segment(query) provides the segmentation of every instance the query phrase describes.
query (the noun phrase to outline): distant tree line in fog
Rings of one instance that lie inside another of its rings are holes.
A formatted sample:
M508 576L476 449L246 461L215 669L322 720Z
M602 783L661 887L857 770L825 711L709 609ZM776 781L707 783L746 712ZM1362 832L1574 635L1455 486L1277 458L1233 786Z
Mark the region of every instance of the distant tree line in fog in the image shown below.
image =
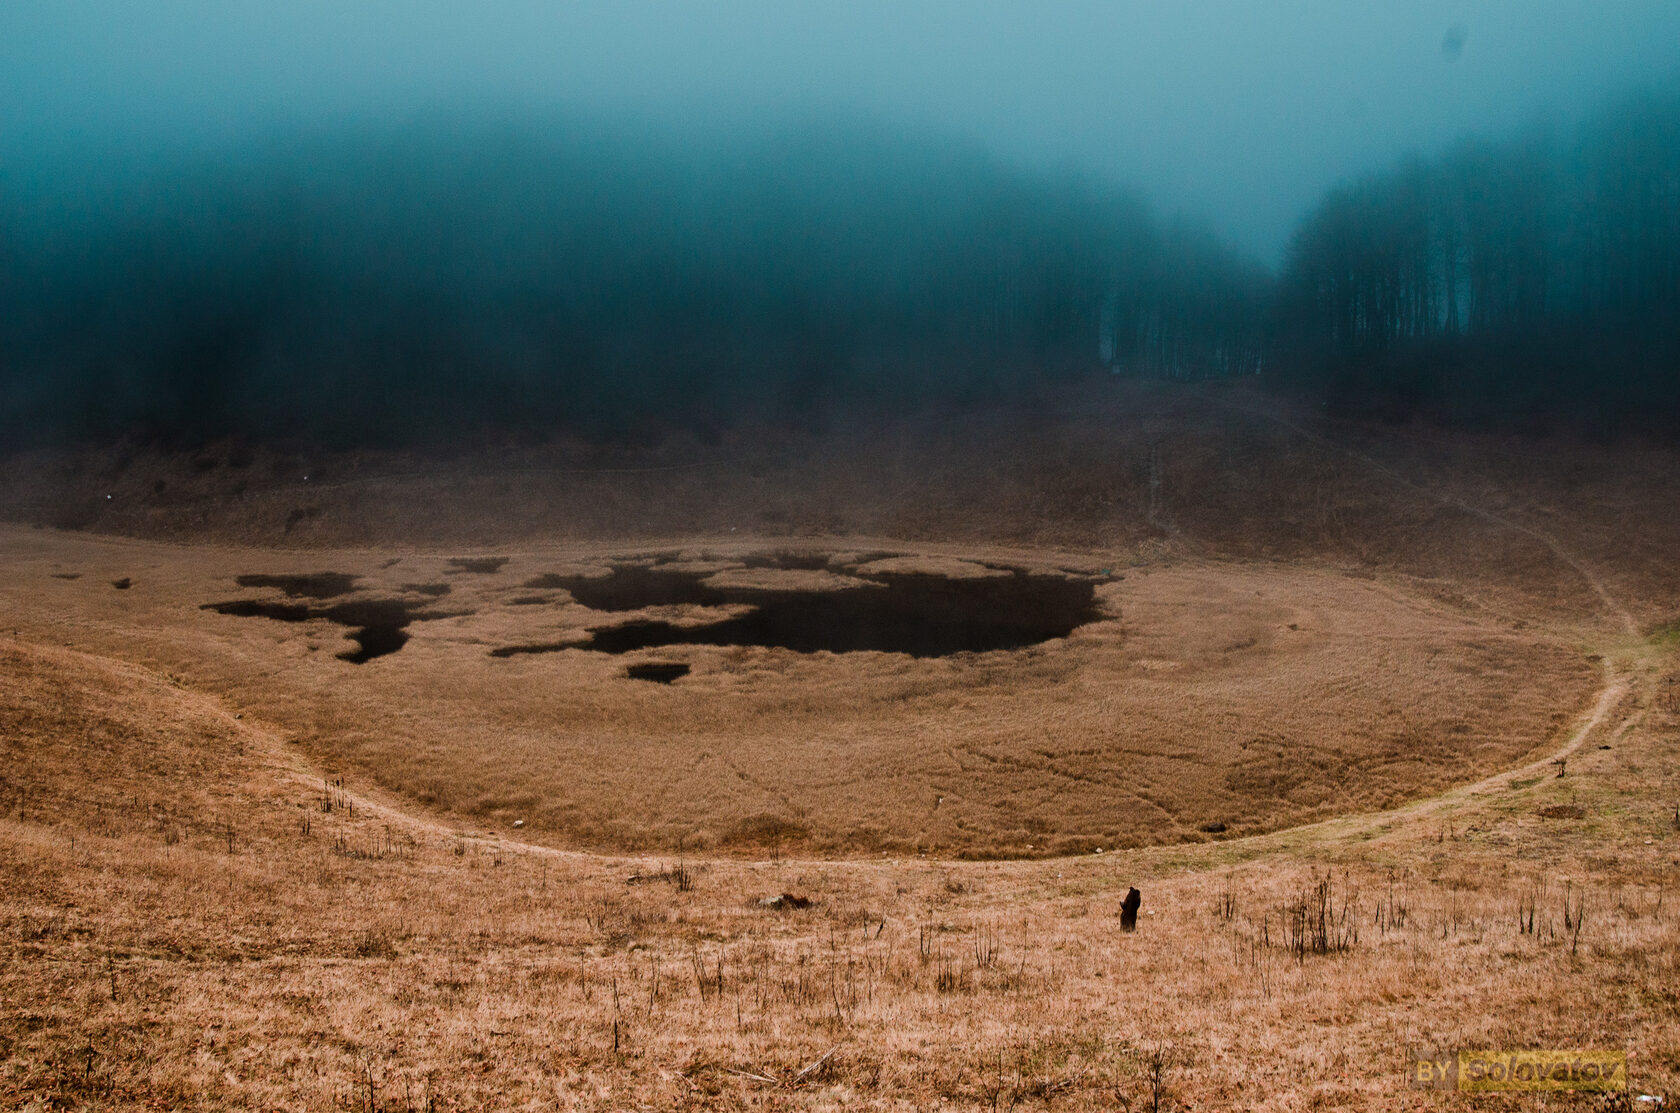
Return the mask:
M13 189L1 263L0 385L13 435L302 436L351 443L420 441L480 430L629 435L675 425L705 433L747 414L807 421L835 407L886 409L998 399L1117 366L1174 374L1225 374L1257 367L1271 281L1267 273L1190 227L1162 227L1135 198L1082 181L1025 176L963 147L844 127L764 137L718 152L575 125L550 131L481 125L300 139L234 163L121 174L104 183L45 176L31 189Z
M1279 283L1270 354L1280 382L1324 397L1340 410L1379 415L1421 414L1454 423L1549 428L1568 423L1601 433L1627 428L1680 433L1680 97L1647 95L1626 100L1588 120L1573 137L1539 132L1504 142L1465 141L1435 159L1407 158L1391 170L1334 188L1296 231Z
M0 167L0 433L10 442L137 435L187 442L229 435L356 444L420 442L476 434L639 436L682 427L704 437L745 416L814 422L837 408L865 412L1012 400L1049 386L1124 374L1193 379L1241 377L1324 400L1340 412L1520 426L1586 420L1599 429L1680 427L1680 101L1646 96L1603 113L1574 136L1470 143L1331 190L1301 224L1279 276L1184 221L1162 222L1134 197L1089 181L1019 172L958 144L861 128L804 129L712 146L589 125L444 124L294 137L233 158L181 158L100 170L12 157Z

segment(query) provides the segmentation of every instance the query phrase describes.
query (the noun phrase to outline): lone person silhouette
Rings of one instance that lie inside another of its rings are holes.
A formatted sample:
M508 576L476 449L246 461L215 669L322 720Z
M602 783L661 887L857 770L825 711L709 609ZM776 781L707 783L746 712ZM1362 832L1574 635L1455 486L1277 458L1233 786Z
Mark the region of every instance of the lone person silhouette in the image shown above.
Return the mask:
M1121 927L1124 932L1130 932L1135 931L1138 912L1141 905L1141 892L1133 886L1128 892L1121 905Z

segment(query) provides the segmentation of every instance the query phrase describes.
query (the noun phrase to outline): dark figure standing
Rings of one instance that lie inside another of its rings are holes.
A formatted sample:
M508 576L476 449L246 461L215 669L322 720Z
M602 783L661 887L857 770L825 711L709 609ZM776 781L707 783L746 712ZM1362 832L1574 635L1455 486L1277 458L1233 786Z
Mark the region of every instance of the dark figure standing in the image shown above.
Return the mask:
M1124 932L1133 932L1136 927L1138 911L1141 905L1141 895L1138 889L1131 887L1121 905L1121 927Z

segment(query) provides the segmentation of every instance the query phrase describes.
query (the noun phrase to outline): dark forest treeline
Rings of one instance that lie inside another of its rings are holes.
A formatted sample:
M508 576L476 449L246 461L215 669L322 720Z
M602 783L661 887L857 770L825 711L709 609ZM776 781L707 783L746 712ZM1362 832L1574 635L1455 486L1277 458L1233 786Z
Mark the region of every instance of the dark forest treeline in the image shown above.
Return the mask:
M671 425L710 429L745 413L808 419L830 406L884 408L996 399L1116 365L1178 375L1224 374L1256 366L1268 307L1270 276L1194 230L1160 226L1136 199L1084 183L1018 174L967 148L846 127L761 137L720 152L576 125L540 130L511 126L434 127L299 139L234 162L92 178L66 173L11 190L0 242L0 384L9 436L309 437L343 443L407 442L488 430L615 435Z
M1589 120L1571 137L1534 133L1507 142L1465 141L1435 159L1408 158L1393 169L1332 190L1298 228L1281 278L1272 350L1276 378L1354 412L1426 415L1447 421L1525 427L1582 424L1605 433L1622 427L1680 432L1680 96L1631 98Z
M237 154L116 167L0 157L0 435L7 443L136 435L188 442L225 436L392 444L501 433L643 436L676 426L705 434L741 417L811 421L835 407L864 412L1004 400L1110 371L1187 379L1241 376L1324 400L1339 412L1511 427L1680 432L1680 96L1629 98L1573 133L1470 142L1331 190L1301 224L1279 277L1187 224L1158 222L1136 198L1092 183L1015 171L965 146L864 127L807 128L714 144L596 125L462 122L298 136Z

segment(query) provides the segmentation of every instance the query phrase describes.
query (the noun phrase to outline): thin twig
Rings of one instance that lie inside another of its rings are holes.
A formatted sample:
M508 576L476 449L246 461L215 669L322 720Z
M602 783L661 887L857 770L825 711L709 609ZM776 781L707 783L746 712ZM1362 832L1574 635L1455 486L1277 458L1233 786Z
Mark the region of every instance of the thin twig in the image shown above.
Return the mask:
M793 1077L789 1085L796 1086L808 1076L821 1067L838 1049L840 1045L836 1044L832 1047L820 1058L806 1067Z

